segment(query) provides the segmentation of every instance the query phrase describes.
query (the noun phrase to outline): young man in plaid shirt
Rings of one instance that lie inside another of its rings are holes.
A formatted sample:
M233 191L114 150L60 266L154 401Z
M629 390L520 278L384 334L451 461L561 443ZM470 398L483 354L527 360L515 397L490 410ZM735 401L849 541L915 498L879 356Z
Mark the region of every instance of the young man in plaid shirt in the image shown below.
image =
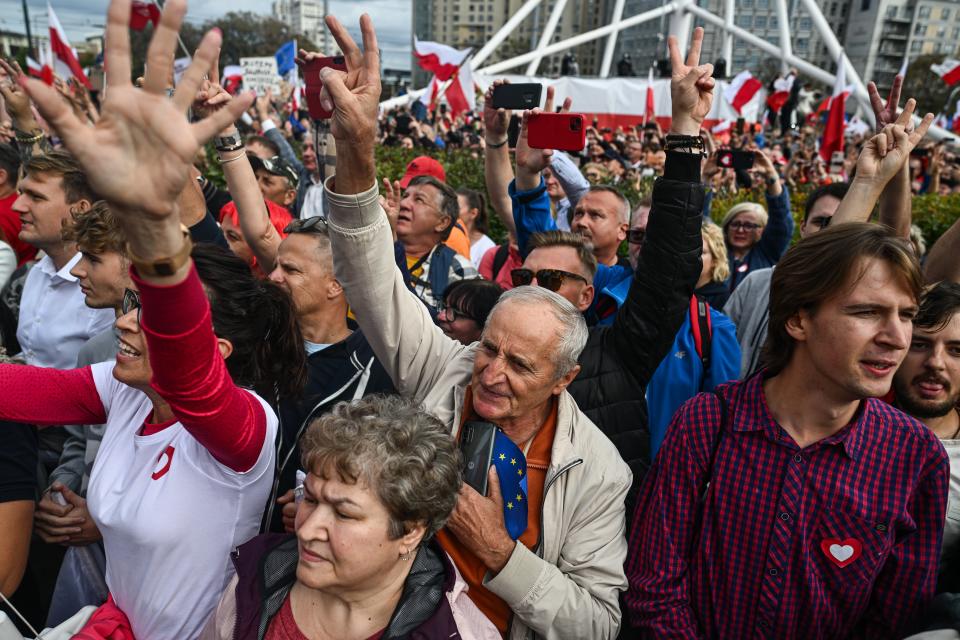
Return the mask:
M663 638L895 638L933 596L944 516L949 468L944 448L925 426L876 398L888 392L894 373L907 352L922 282L917 261L906 246L877 224L840 224L801 242L786 255L773 274L766 369L742 382L722 386L717 394L700 394L680 408L643 487L634 517L627 568L630 587L626 601L632 620L648 636ZM901 153L908 154L902 128L895 133Z

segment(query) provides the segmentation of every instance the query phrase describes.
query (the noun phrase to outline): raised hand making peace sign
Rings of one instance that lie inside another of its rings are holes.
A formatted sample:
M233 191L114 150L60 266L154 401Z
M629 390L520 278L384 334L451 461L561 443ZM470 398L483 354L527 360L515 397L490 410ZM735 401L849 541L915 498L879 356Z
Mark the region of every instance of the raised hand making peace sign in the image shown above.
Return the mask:
M704 32L703 28L699 27L694 30L690 48L685 61L682 57L677 38L673 36L668 36L668 45L672 69L671 85L672 113L671 133L694 136L699 135L702 122L710 111L712 105L715 82L712 76L713 64L699 64Z
M108 10L105 55L107 90L100 121L93 127L81 121L53 89L36 80L24 78L21 82L41 113L56 131L83 168L92 187L129 221L133 218L163 219L171 216L176 209L175 203L188 177L188 171L199 147L242 114L251 103L254 96L247 95L233 101L226 107L193 124L188 121L187 112L219 50L221 35L217 29L207 33L171 99L167 96L168 80L171 76L178 32L186 11L186 0L167 0L147 53L147 67L143 89L136 89L131 82L131 59L128 29L131 10L131 0L112 0Z

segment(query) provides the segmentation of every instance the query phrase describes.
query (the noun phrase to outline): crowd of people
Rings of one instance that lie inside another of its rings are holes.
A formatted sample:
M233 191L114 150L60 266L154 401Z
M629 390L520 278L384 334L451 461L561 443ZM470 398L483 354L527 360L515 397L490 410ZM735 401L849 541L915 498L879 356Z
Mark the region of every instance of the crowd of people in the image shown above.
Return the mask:
M0 258L0 631L30 634L43 627L80 639L705 638L960 638L960 221L927 248L910 219L914 193L946 194L960 188L960 169L947 147L924 140L934 116L915 116L916 100L901 101L901 77L884 100L870 84L875 130L851 136L843 163L819 161L817 116L711 134L705 121L717 93L712 65L699 62L704 31L695 29L687 53L670 37L672 118L627 130L588 127L582 153L533 148L526 131L539 108L515 114L493 106L494 81L475 115L417 108L380 112L380 54L371 17L360 18L361 46L332 15L325 21L344 56L346 72L324 69L321 102L333 115L322 123L292 109L286 95L229 94L218 82L221 33L208 32L175 87L172 70L185 0L166 1L142 77L132 82L128 0L111 0L106 35L106 92L93 98L71 83L48 86L1 62ZM443 150L483 159L483 190L447 181ZM386 175L375 159L378 145L424 149L399 175ZM726 168L717 153L731 149L752 155L752 169ZM577 106L548 87L543 111L572 112ZM805 193L802 215L792 211L794 193ZM752 197L724 205L738 189Z

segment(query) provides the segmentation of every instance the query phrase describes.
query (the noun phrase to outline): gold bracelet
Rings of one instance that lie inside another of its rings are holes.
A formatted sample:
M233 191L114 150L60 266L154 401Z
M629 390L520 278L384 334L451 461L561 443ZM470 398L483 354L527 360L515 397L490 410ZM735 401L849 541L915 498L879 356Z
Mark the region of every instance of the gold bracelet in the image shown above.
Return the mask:
M42 132L35 135L28 137L22 137L19 135L15 135L16 141L25 144L33 144L38 142L44 138L43 133Z

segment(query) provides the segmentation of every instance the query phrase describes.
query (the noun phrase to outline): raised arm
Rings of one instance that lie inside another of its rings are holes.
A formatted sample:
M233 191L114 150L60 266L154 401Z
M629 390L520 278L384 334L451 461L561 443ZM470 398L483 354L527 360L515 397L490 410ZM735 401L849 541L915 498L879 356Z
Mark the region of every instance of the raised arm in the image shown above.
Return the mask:
M571 210L575 208L581 197L589 191L590 184L568 154L564 152L557 152L551 157L550 168L563 189L570 204Z
M890 180L882 191L879 201L879 222L891 228L899 237L908 238L910 233L912 205L912 196L909 171L909 163L905 162L899 173ZM874 82L868 83L868 91L876 122L876 133L880 133L886 125L896 123L900 115L899 102L904 76L896 75L886 103L881 98Z
M106 414L89 367L67 370L8 364L0 364L0 388L3 392L0 396L0 420L44 426L76 424L100 424L106 422Z
M765 194L768 213L768 222L763 231L757 249L763 252L774 262L778 260L788 248L793 235L794 223L792 216L788 189L784 186L776 169L769 157L760 150L755 150L755 156L757 171L766 184Z
M49 141L34 117L28 94L22 87L22 82L25 77L17 62L11 64L4 60L0 59L0 67L8 76L13 84L0 83L0 93L3 97L6 109L12 120L15 131L17 144L20 154L21 164L25 166L33 155L40 155L51 149Z
M141 324L147 339L154 386L192 435L222 463L238 472L251 468L259 455L266 433L264 409L249 394L233 385L212 330L209 303L189 256L189 238L180 225L178 199L189 176L189 168L200 146L236 119L250 104L252 95L242 96L192 124L185 117L218 53L221 39L219 31L207 32L171 99L167 93L179 28L187 9L184 0L168 0L147 52L148 65L142 90L134 88L130 81L129 1L112 0L108 12L106 63L107 90L101 119L93 128L80 121L51 88L35 80L21 81L40 111L79 162L94 190L101 195L121 218L143 304ZM82 416L71 422L103 422Z
M515 230L511 200L507 187L514 179L508 147L508 127L512 112L504 109L494 109L492 98L494 88L509 81L497 79L488 89L485 95L483 112L485 131L484 159L485 171L484 179L491 205L508 231L515 234Z
M940 236L928 252L924 268L924 276L927 283L935 283L941 281L960 283L960 262L957 258L960 253L960 218L958 218L944 234Z
M668 151L663 175L654 185L653 200L645 241L628 295L618 311L608 337L624 367L631 372L639 384L646 384L669 349L687 311L690 298L701 270L703 186L700 182L701 158L691 147ZM682 60L675 38L670 40L673 75L671 86L673 113L670 135L698 137L704 119L712 103L714 83L711 64L698 64L704 30L696 29L686 63Z
M255 103L263 135L276 144L280 151L280 157L293 167L299 175L303 171L303 165L293 149L270 115L270 109L272 94L269 88L265 95L258 98Z
M336 277L343 286L359 325L374 351L401 393L422 399L443 375L446 363L467 348L447 337L433 322L428 310L407 287L395 263L391 232L387 217L379 203L374 155L378 126L377 116L380 91L379 54L376 36L371 19L365 13L360 20L364 48L362 52L336 17L327 16L326 23L344 55L347 73L324 69L321 102L332 111L331 131L337 142L336 175L327 181L326 190L329 206L329 228Z

